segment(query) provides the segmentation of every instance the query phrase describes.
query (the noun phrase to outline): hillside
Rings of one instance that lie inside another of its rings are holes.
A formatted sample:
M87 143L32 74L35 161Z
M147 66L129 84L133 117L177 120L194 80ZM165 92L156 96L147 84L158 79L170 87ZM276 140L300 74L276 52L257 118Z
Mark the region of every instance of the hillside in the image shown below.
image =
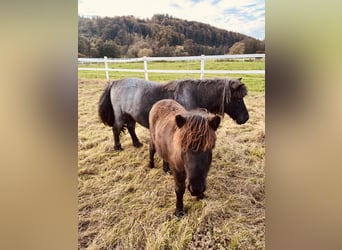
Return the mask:
M155 15L150 19L139 19L132 16L113 17L111 18L92 17L94 18L82 17L78 17L78 51L80 57L101 57L105 56L112 57L130 57L153 56L186 56L206 54L247 53L255 53L258 51L264 51L265 46L264 42L242 34L221 29L200 22L188 21L166 15Z

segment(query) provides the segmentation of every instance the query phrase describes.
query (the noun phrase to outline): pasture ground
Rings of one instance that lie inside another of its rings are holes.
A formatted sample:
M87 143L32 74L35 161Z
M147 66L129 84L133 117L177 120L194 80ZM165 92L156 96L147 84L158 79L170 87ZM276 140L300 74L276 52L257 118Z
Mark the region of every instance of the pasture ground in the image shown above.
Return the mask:
M78 105L78 149L79 153L78 182L79 249L244 249L265 249L265 175L264 171L265 157L265 135L264 118L265 104L264 92L252 92L244 99L250 114L250 119L245 125L236 125L226 114L217 133L217 140L213 155L213 160L207 180L206 200L197 201L187 190L184 196L185 216L179 219L173 215L176 199L172 175L163 173L161 159L157 157L156 169L148 169L148 153L149 131L138 125L136 130L143 147L136 149L132 144L128 133L121 135L121 141L124 151L114 152L111 128L103 125L99 120L97 110L99 98L107 82L103 80L95 80L79 79Z

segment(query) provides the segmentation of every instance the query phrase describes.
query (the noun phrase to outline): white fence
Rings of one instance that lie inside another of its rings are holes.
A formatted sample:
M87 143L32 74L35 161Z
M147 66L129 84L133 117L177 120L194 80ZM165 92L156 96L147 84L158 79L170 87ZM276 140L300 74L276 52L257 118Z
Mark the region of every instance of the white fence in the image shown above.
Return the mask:
M108 59L107 57L101 58L78 58L78 64L91 63L104 63L105 68L85 68L79 67L78 70L81 71L105 71L107 80L109 80L109 71L124 72L136 72L145 73L145 79L148 80L148 73L175 73L196 74L200 73L200 79L203 79L204 74L265 74L265 70L205 70L204 66L206 60L229 60L264 59L266 54L240 54L238 55L209 55L178 57L153 57L131 58L118 58ZM148 62L155 61L196 61L196 60L200 61L200 70L154 70L148 69ZM135 69L109 68L107 63L122 63L125 62L144 62L144 69Z

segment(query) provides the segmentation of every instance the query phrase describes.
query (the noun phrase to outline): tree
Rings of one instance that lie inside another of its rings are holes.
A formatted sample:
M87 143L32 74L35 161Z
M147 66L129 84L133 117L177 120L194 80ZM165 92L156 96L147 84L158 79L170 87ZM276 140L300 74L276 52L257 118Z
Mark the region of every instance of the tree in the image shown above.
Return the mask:
M109 57L113 58L121 56L119 55L120 51L119 49L113 41L110 41L108 40L104 42L100 41L98 47L99 56L102 57L106 56Z
M94 47L90 49L89 56L93 58L98 58L99 57L99 53L97 48Z
M127 52L127 56L133 58L137 57L138 55L139 49L140 51L139 47L140 46L138 46L135 44L131 46L130 45Z
M237 42L233 44L232 47L229 48L229 54L244 54L245 50L245 44L242 42Z
M137 57L142 57L147 56L147 57L151 56L153 52L151 48L142 48L144 49L140 49L137 55L139 56Z
M244 53L247 54L251 54L256 52L257 50L257 41L254 39L250 38L246 38L244 39L243 40L243 41L245 45L245 49Z
M184 51L185 51L190 55L194 55L194 47L193 40L189 39L186 39L184 42Z
M78 52L84 55L89 55L90 49L90 43L88 39L81 35L79 35L78 38Z

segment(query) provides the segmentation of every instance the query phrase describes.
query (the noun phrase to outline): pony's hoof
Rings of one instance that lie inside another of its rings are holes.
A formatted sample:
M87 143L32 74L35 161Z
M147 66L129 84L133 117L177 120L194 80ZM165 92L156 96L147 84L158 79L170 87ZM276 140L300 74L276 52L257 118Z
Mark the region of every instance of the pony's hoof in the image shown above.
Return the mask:
M203 194L200 194L202 195L197 196L197 200L201 200L206 198L207 196Z
M165 174L172 175L172 173L170 169L163 169L165 173Z
M134 142L133 145L137 148L141 147L144 145L142 143L138 142Z
M114 150L118 151L122 151L123 149L121 146L121 145L117 146L114 146Z
M150 163L149 163L148 167L150 168L154 168L156 166L154 164Z
M167 162L163 161L163 168L164 172L170 174L171 176L172 173L170 169L169 164Z
M179 217L179 218L184 216L185 214L185 212L181 210L176 210L174 214L175 216Z

